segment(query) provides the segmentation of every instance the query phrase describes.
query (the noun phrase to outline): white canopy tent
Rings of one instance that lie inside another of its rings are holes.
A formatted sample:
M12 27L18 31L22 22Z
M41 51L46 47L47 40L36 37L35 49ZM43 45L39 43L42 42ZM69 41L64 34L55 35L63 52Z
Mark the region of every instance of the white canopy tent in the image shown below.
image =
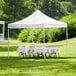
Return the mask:
M67 50L68 29L67 29L67 23L61 22L54 19L50 17L49 17L41 12L41 11L38 10L33 13L32 15L29 16L30 16L21 20L13 23L8 24L8 56L9 56L9 29L21 29L21 28L66 28L66 54L68 50ZM45 43L45 34L44 34L44 43ZM33 38L32 38L32 42L33 42ZM45 32L45 31L44 31ZM32 34L33 35L33 34ZM32 36L33 37L33 36Z
M0 34L0 42L3 42L4 41L4 37L5 29L5 21L0 21L0 25L1 23L0 27L1 26L3 26Z

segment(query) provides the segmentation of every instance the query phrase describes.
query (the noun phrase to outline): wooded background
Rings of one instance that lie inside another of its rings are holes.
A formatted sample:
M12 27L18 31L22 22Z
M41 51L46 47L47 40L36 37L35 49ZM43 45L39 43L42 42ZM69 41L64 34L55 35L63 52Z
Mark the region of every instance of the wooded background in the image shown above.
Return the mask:
M76 0L0 0L0 20L2 20L6 22L6 27L5 36L7 39L7 27L8 23L14 22L22 19L25 18L31 14L36 10L38 9L44 13L45 14L49 16L58 20L63 21L68 23L69 33L69 38L74 37L76 36ZM58 41L61 40L65 39L65 29L46 29L46 42ZM29 42L31 42L31 29L29 32L29 29L14 29L16 30L11 30L10 33L10 37L12 38L16 38L17 40L17 38L22 41ZM41 31L41 29L35 29L34 34L35 35L34 38L35 42L42 42L42 33L40 33Z

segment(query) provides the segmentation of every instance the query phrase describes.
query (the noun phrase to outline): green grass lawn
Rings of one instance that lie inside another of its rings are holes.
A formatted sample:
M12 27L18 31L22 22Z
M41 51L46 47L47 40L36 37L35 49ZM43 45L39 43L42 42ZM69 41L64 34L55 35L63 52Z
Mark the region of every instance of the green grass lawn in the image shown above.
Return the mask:
M73 39L69 39L68 42L68 55L66 55L66 42L65 40L57 42L51 43L47 43L44 45L48 46L59 46L60 48L60 57L55 57L51 58L51 57L46 59L40 58L27 58L27 57L25 58L19 57L17 53L16 52L16 51L19 45L20 46L26 46L31 45L29 46L33 45L30 43L24 43L13 40L10 40L10 56L8 59L7 55L8 55L7 51L8 43L0 43L0 76L20 76L18 75L23 76L76 76L76 51L75 53L76 49L76 38L71 38ZM42 45L44 44L33 44L35 45Z

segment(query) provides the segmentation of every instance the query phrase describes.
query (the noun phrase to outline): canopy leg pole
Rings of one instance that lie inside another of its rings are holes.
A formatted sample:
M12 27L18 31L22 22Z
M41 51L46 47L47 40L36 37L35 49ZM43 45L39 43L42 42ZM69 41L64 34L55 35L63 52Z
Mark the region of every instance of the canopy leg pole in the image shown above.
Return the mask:
M32 44L34 44L34 31L32 27Z
M43 44L44 48L43 46L44 50L43 49L44 53L43 56L44 54L44 60L46 58L45 53L45 28L43 28Z
M9 28L8 31L8 59L9 57L9 47L10 49L9 42Z
M68 28L66 28L66 56L68 56Z
M34 28L32 28L32 46L35 46L34 43ZM34 48L34 50L36 50L35 47Z

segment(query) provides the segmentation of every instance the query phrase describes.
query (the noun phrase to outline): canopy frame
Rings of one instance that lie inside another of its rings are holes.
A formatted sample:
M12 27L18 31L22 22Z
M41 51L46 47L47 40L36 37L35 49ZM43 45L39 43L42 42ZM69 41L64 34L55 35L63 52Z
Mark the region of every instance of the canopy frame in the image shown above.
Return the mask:
M10 44L9 43L9 29L15 29L28 28L33 28L31 29L38 28L43 28L43 42L45 45L45 28L66 28L66 57L68 53L68 32L67 23L61 22L56 20L52 18L47 16L38 10L37 11L28 17L22 20L12 23L8 24L8 58L10 56L9 53ZM32 30L32 43L34 43L34 38L33 40L34 34L34 30ZM46 21L46 19L47 19L47 20ZM45 56L44 57L45 59Z

